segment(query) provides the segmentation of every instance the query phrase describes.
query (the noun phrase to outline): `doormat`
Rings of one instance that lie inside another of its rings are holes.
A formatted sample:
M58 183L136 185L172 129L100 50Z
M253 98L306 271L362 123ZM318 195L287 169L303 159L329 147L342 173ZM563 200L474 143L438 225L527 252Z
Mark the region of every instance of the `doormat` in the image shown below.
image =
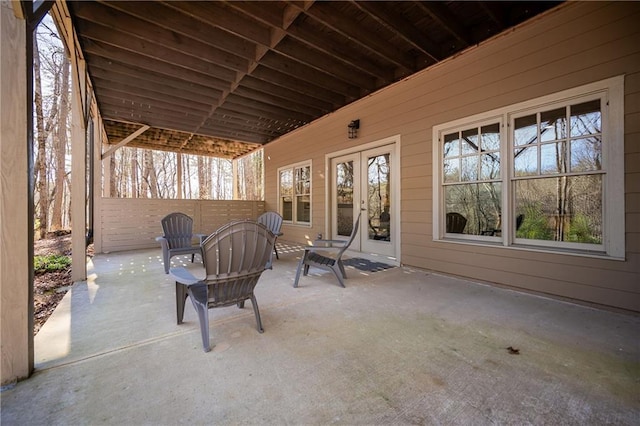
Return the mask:
M374 272L382 271L383 270L392 268L395 266L379 262L374 262L367 259L361 258L352 258L343 260L343 264L346 266L351 266L361 271Z

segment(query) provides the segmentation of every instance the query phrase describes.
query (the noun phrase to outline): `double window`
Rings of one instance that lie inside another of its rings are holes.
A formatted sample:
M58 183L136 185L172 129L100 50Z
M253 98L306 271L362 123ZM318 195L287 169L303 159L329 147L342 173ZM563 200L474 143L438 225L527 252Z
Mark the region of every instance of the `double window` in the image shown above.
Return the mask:
M437 202L434 212L434 238L465 240L510 246L531 246L587 253L600 253L615 257L624 257L623 128L623 78L619 77L439 126L434 127L434 163L439 165L434 174L434 198Z
M296 224L302 224L309 225L311 222L311 162L300 163L278 169L278 187L279 211L282 216L284 221Z

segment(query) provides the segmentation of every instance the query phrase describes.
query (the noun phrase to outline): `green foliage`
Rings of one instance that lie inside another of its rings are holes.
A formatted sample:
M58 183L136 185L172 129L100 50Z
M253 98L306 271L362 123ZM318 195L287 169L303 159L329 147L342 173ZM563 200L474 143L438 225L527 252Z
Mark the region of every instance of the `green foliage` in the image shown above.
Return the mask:
M554 238L552 229L548 226L548 222L547 218L542 210L541 206L533 204L525 206L524 219L522 225L515 235L519 238L542 240L551 240Z
M596 236L593 235L591 228L589 219L585 215L577 214L573 219L571 223L570 229L567 237L567 241L583 243L600 244L601 240Z
M34 256L34 270L36 274L40 273L60 271L60 270L64 270L71 265L71 261L70 257L62 255L50 255L46 256Z

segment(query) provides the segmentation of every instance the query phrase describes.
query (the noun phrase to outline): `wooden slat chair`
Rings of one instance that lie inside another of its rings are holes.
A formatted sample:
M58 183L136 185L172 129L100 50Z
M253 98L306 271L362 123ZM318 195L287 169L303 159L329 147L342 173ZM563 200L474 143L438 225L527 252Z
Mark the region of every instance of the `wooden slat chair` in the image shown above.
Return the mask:
M208 309L236 305L243 309L245 300L251 300L258 329L261 334L263 330L257 302L254 293L254 289L272 253L276 236L263 225L253 221L246 220L228 223L209 236L202 244L202 249L206 275L204 279L195 278L186 268L171 268L170 272L176 283L177 324L182 324L186 299L190 298L198 315L204 351L210 351L209 327Z
M272 211L264 213L258 217L257 222L263 224L276 236L276 240L274 240L274 252L278 260L279 258L276 245L277 237L282 236L281 228L283 220L282 216L276 212ZM266 269L272 269L272 256L270 256Z
M358 231L361 214L359 214L354 226L351 234L348 240L326 240L318 239L314 241L312 245L305 247L305 251L299 263L293 287L297 288L301 270L303 270L303 275L308 275L308 271L310 266L328 270L332 272L336 277L341 286L345 287L343 279L347 278L342 259L342 256L354 240Z
M164 235L160 237L156 237L156 241L161 243L165 273L168 274L170 267L170 259L174 256L192 254L192 264L196 254L202 255L200 245L202 241L206 238L206 234L192 234L193 223L193 219L184 213L174 212L164 217L161 222ZM193 245L192 241L195 236L199 241L197 245Z
M466 226L467 220L462 214L455 212L451 212L446 214L446 233L463 233L464 229Z

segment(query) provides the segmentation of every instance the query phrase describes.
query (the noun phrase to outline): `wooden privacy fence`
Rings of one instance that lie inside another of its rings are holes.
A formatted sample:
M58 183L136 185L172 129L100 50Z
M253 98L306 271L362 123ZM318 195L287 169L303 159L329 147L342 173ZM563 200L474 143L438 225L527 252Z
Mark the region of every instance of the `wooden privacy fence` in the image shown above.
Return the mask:
M221 226L235 219L255 219L265 211L265 201L191 200L143 199L121 198L102 198L94 230L94 252L111 252L145 248L160 247L155 238L162 235L162 230L160 222L163 217L172 212L182 212L192 217L194 221L194 233L210 234Z

